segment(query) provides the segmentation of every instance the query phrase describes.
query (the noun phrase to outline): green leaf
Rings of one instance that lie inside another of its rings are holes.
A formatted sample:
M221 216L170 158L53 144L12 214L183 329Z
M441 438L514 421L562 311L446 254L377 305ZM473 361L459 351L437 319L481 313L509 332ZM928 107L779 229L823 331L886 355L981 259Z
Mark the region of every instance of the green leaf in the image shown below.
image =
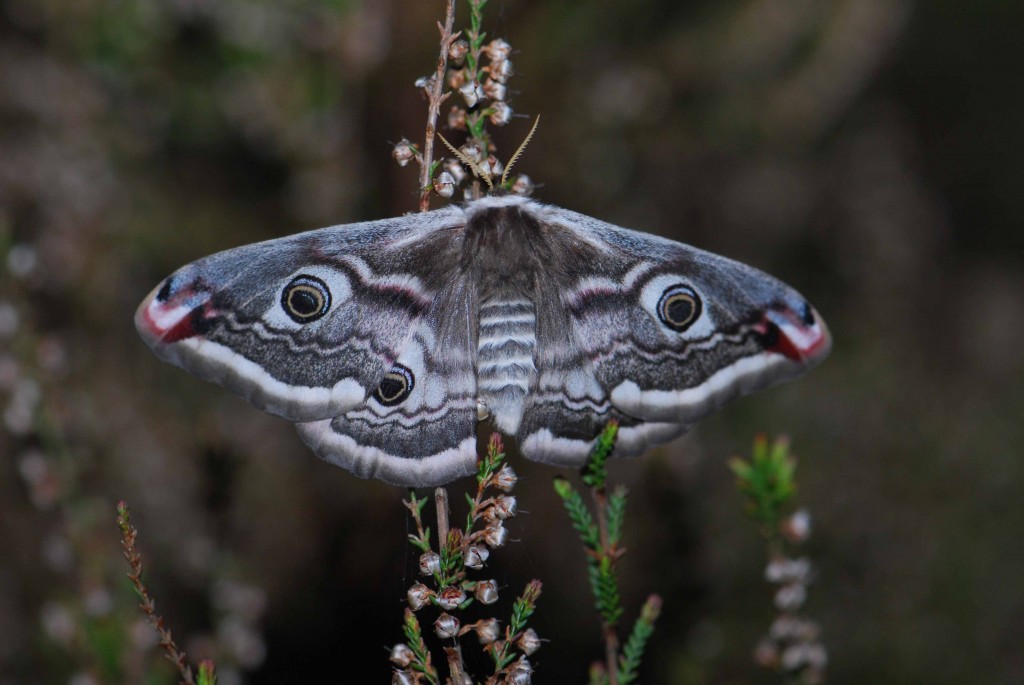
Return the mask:
M582 471L582 480L589 486L600 490L605 488L607 478L606 463L613 451L617 437L618 427L618 421L610 420L595 442L587 462Z
M661 611L661 598L657 595L651 595L644 604L627 641L623 649L623 655L619 658L618 681L621 685L626 685L636 679L646 645L654 630L654 624Z

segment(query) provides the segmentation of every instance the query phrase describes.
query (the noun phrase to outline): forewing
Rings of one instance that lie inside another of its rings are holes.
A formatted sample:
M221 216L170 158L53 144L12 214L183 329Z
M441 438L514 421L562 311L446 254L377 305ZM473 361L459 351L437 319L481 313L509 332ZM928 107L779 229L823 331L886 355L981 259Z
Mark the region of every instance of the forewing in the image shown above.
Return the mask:
M224 251L183 267L157 287L138 308L135 324L146 343L161 357L241 395L258 407L298 422L333 418L362 404L379 386L399 355L407 348L423 316L430 311L452 265L450 244L462 225L461 211L440 211L394 219L333 227ZM296 304L302 314L326 290L327 310L305 319L295 316Z

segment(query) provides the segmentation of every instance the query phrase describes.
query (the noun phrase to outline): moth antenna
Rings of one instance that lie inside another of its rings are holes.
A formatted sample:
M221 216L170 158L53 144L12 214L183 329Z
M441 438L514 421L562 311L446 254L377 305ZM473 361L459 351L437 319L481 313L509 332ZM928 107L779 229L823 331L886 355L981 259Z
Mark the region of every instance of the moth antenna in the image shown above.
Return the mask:
M493 191L494 186L488 175L484 173L477 163L455 147L438 132L437 135L448 149L461 161L471 169L473 173L487 184L489 191Z
M539 113L532 127L527 136L510 159L503 173L499 184L504 187L506 183L509 172L531 140L539 124Z

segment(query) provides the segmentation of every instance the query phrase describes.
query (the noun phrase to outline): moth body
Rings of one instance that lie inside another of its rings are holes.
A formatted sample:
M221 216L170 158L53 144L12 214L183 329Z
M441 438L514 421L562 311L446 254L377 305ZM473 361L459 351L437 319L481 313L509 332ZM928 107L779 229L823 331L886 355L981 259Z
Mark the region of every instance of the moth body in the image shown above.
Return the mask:
M500 432L514 437L526 458L574 467L584 463L594 437L611 418L621 423L616 454L629 457L676 436L732 398L799 375L825 358L831 345L827 328L812 307L791 288L753 268L676 242L614 226L583 215L516 196L501 196L416 215L322 229L225 251L185 266L155 288L137 309L136 325L145 342L162 358L242 395L256 406L296 422L301 437L322 457L361 476L412 486L440 484L475 471L478 421L491 420Z

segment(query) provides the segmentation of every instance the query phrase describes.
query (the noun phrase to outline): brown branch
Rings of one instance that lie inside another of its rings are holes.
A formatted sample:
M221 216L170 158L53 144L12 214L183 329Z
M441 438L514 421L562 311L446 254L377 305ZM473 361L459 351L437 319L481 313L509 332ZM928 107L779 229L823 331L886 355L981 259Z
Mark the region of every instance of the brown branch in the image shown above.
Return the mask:
M131 523L129 510L125 501L121 500L117 505L118 523L121 533L121 542L124 556L130 566L130 572L127 574L141 600L140 606L145 614L148 622L153 626L159 637L159 644L166 656L177 668L183 685L194 685L192 670L186 660L186 654L179 650L172 637L170 629L166 628L163 617L156 613L155 604L142 580L143 568L141 556L136 547L137 530Z
M449 504L447 489L442 487L437 487L434 494L438 526L438 542L439 546L444 546L448 544L449 528Z
M447 5L444 25L438 22L440 34L440 51L435 74L426 87L428 98L428 115L420 171L420 195L419 210L423 212L428 210L432 185L431 173L433 162L434 137L441 106L450 94L443 91L450 47L459 34L453 34L455 11L455 0L447 0Z

